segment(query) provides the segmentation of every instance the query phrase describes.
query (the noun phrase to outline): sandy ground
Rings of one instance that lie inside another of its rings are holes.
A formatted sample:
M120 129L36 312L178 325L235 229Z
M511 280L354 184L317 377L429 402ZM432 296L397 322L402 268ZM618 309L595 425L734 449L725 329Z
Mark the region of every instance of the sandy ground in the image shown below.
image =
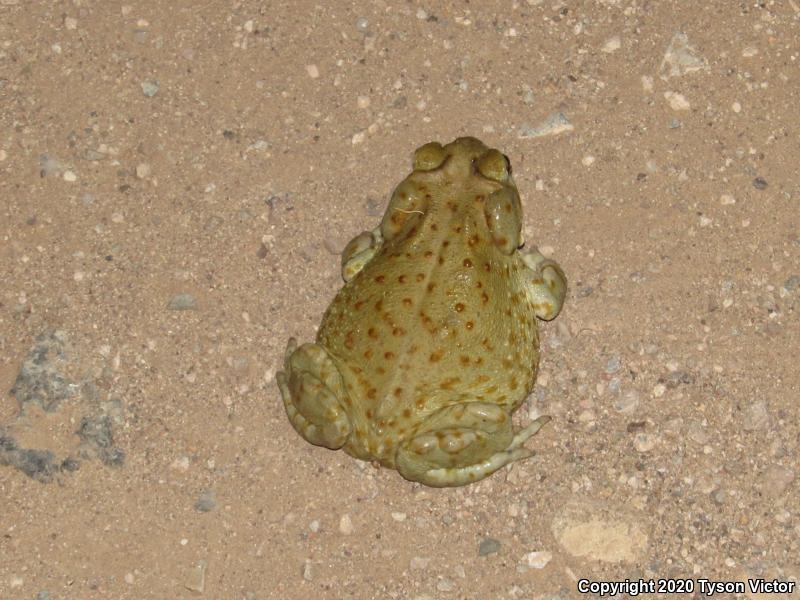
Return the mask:
M578 582L689 578L698 598L702 580L745 582L749 576L788 582L800 579L798 351L800 344L800 198L798 137L800 2L638 0L465 2L134 2L0 0L0 389L0 559L0 597L45 600L108 598L332 598L453 599L578 597ZM542 368L536 390L517 417L524 424L534 409L554 419L530 444L538 454L470 487L440 490L410 484L399 475L305 443L288 424L274 379L289 335L309 341L340 283L338 252L352 236L377 224L393 187L409 172L412 150L429 140L450 141L473 134L510 156L525 209L524 237L557 257L571 282L566 306L558 320L542 326Z

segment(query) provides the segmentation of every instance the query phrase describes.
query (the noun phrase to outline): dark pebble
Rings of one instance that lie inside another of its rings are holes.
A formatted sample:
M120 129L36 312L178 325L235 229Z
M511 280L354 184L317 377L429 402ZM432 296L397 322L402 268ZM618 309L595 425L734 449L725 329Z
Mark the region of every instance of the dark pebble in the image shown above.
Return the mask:
M480 556L485 556L499 552L501 545L500 541L493 538L487 537L480 542L478 552Z

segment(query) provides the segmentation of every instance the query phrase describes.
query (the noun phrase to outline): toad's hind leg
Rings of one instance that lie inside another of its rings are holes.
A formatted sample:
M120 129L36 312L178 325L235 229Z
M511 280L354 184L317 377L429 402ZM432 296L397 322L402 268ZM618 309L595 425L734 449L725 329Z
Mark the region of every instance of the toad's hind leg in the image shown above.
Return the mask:
M293 338L288 343L285 356L285 372L280 372L276 376L287 414L292 425L299 434L311 443L333 449L341 448L347 440L352 428L350 420L343 405L346 394L339 371L327 351L317 344L305 344L299 348Z
M524 443L539 431L551 418L546 416L541 417L515 434L512 429L510 415L501 407L490 403L475 402L445 407L429 416L412 438L403 443L398 449L396 460L397 469L404 478L434 487L449 487L469 484L484 478L506 465L532 456L533 452L523 447Z

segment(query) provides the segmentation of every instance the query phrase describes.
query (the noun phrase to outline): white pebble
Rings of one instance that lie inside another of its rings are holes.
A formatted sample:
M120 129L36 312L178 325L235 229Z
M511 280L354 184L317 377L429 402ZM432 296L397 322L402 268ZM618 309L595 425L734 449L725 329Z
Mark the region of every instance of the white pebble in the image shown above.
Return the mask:
M66 17L64 20L64 24L67 30L74 30L77 28L78 22L76 18L72 17Z
M182 456L184 457L177 458L171 463L170 467L177 470L182 471L188 471L190 464L190 460L188 456Z
M595 157L591 155L587 155L582 158L582 164L587 167L591 166L595 161Z
M369 107L370 103L371 102L369 97L367 96L359 96L357 99L357 105L358 107L363 109Z
M672 109L677 111L690 109L690 105L689 101L685 97L685 96L679 93L671 91L664 92L664 97L667 101Z
M0 149L0 162L4 161L7 159L8 155L6 150L2 149Z
M306 68L307 74L313 79L314 79L318 78L320 74L318 68L315 64L310 64L306 66Z
M640 396L638 391L634 389L627 390L627 391L614 401L613 405L615 410L621 413L629 413L634 411L638 405Z
M720 198L720 203L723 205L732 205L736 203L735 199L732 195L728 194L723 194Z
M455 588L455 584L452 580L445 578L441 578L437 583L436 587L438 591L447 592L451 591Z
M133 584L135 580L135 579L133 574L129 572L130 573L126 573L124 577L124 581L128 584Z
M149 164L145 163L141 163L136 166L135 173L136 171L136 177L140 179L144 179L148 177L151 173L151 168Z
M653 396L657 398L659 398L663 396L666 390L666 386L663 384L656 384L653 389Z
M352 136L351 141L352 145L356 145L360 144L364 142L366 136L366 132L362 131L357 133Z
M651 93L654 89L654 80L652 76L644 75L641 77L641 81L643 89L646 93Z
M398 522L402 522L406 520L407 516L406 513L400 512L392 512L391 515L394 520Z
M621 46L621 41L618 36L614 36L605 42L602 48L602 52L607 53L612 53L617 51Z
M733 112L737 114L741 112L742 108L741 104L737 101L732 104L732 108Z
M699 219L699 223L700 227L707 227L711 225L712 223L712 219L709 219L711 218L705 216L701 216Z
M537 569L543 569L552 559L552 553L547 551L536 551L528 553L523 557L523 561L526 566Z
M74 182L77 180L77 176L73 171L69 170L68 170L63 173L63 179L68 182Z
M411 570L421 570L426 569L431 559L422 557L414 556L410 561L410 566L409 564Z
M354 528L350 515L346 513L340 517L339 526L339 530L343 535L348 535L353 534Z

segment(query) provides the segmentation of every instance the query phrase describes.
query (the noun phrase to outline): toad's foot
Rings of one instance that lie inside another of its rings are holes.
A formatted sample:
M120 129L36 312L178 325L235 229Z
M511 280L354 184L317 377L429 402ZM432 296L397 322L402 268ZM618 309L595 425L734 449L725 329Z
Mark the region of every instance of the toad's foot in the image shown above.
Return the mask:
M503 408L492 404L474 402L464 405L452 405L439 410L427 419L425 430L401 445L398 451L396 461L398 471L407 479L435 487L461 486L484 478L506 465L533 456L533 451L523 447L524 443L534 435L551 419L544 415L513 435L510 418Z
M285 372L280 372L276 376L287 414L292 425L298 433L311 443L333 449L341 448L349 437L352 427L349 419L340 401L345 393L339 372L328 353L318 344L305 344L299 348L293 337L288 343L285 356Z
M532 271L529 284L525 288L532 302L535 314L539 318L545 320L552 320L559 314L565 299L567 288L567 283L565 275L559 265L551 259L547 258L535 249L529 252L521 252L521 257L526 266Z

